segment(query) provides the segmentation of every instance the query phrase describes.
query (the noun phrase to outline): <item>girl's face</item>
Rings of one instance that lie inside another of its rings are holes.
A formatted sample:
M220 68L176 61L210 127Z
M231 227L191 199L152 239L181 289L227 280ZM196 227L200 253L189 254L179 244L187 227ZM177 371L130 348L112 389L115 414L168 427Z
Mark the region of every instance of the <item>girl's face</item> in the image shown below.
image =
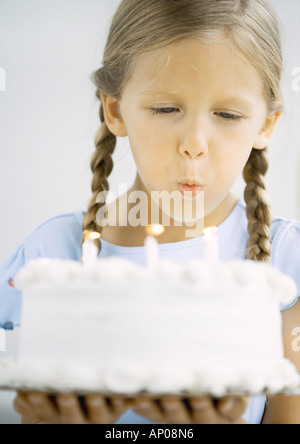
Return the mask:
M267 107L264 97L263 84L255 68L242 58L225 42L209 43L190 38L168 47L152 51L143 55L138 59L130 79L126 85L120 102L114 107L113 100L105 105L108 124L116 135L128 136L140 178L147 191L178 191L180 184L189 183L203 186L206 215L213 211L228 194L244 167L253 148L262 149L266 147L276 119L268 115ZM115 119L110 118L114 113Z

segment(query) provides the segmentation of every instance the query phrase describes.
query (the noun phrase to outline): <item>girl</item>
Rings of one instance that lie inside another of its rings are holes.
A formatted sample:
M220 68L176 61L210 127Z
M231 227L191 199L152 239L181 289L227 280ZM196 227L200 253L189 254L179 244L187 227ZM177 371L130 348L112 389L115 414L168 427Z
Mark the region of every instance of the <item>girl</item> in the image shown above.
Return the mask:
M151 191L192 191L195 197L200 190L205 192L204 226L219 226L221 260L246 259L270 262L296 280L300 296L299 260L300 223L272 217L263 179L268 169L267 145L284 106L280 86L282 71L282 56L278 20L269 0L123 0L113 19L102 66L94 75L100 106L101 125L96 136L96 150L91 163L93 175L92 187L93 195L85 214L72 214L51 220L35 231L4 266L1 273L1 325L19 324L20 294L7 283L28 259L42 256L80 259L82 230L98 231L102 237L97 243L101 257L122 255L138 262L144 259L145 228L121 224L104 226L98 212L105 205L98 197L100 193L109 189L108 179L113 169L112 157L118 137L128 136L138 172L134 185L128 193L118 199L118 213L128 216L132 207L130 192L143 191L150 198ZM150 421L173 423L226 424L251 423L300 423L300 397L273 397L267 400L263 397L253 397L244 415L245 406L241 398L227 398L216 402L208 398L194 398L184 402L178 399L154 401L136 399L129 405L118 399L105 400L98 396L82 399L71 396L59 396L55 399L36 394L19 394L15 406L27 422L103 422L136 423ZM161 256L183 262L194 257L203 257L203 236L187 239L185 222L178 226L173 220L159 240ZM292 307L283 307L283 332L286 355L300 369L300 355L292 350L292 330L299 325L300 307L296 299ZM246 182L245 205L231 193L232 187L242 170Z

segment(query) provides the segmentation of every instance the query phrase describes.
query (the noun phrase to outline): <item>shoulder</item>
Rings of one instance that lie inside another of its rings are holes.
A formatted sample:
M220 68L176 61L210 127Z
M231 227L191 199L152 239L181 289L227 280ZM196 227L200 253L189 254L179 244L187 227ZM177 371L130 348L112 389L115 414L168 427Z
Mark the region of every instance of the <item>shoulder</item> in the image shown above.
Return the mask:
M295 296L295 300L291 305L281 307L283 311L290 309L296 304L297 306L292 312L300 314L299 309L299 302L297 303L300 296L300 222L295 220L290 220L279 217L273 219L272 228L271 226L272 264L276 267L283 273L292 278L296 284L297 288L297 293ZM290 322L286 319L285 323L289 326Z
M283 273L291 277L297 285L298 293L294 303L296 303L298 297L300 297L300 222L296 220L280 217L273 215L271 228L270 229L271 253L271 263ZM237 221L242 225L244 236L248 238L247 226L248 224L246 213L246 206L243 200L240 200L237 206ZM290 307L283 307L284 310Z
M46 221L40 225L24 240L23 245L26 251L27 258L42 257L46 257L68 259L76 259L81 250L82 226L81 226L83 215L82 211L77 212L71 213L56 216Z
M300 243L300 222L295 220L290 220L280 217L274 217L271 228L271 238L273 249L276 251L277 255L276 259L278 259L278 255L281 248L287 245L291 246L297 244L298 247Z
M272 224L270 228L271 256L271 260L273 265L278 268L284 273L291 276L298 283L299 297L300 295L300 222L296 220L288 219L281 217L273 216L272 220ZM239 222L243 225L245 231L248 223L246 213L246 204L241 200L237 206L237 211Z
M288 275L294 279L298 287L298 296L300 296L300 222L293 220L289 220L281 218L274 218L271 230L272 256L272 263L284 273Z
M277 266L281 264L282 258L286 259L286 256L291 257L290 251L294 253L292 257L298 258L298 253L300 256L300 221L289 219L273 215L272 220L272 224L270 228L270 239L272 247L272 261L273 265ZM246 211L246 206L244 200L240 199L234 210L235 218L230 219L240 227L240 232L242 232L245 237L248 237L248 223Z
M0 268L0 326L13 325L20 325L21 309L21 292L12 284L20 269L24 267L29 260L36 259L42 257L76 260L80 260L82 253L81 246L82 230L81 223L82 225L83 212L78 212L74 213L57 216L45 222L36 228L30 236L28 236L15 252L10 256Z
M273 252L273 260L277 260L281 248L287 245L292 244L290 245L300 246L300 221L280 217L273 215L272 220L272 224L270 230L270 238L272 246ZM246 226L247 226L248 222L246 212L246 206L244 201L241 198L235 208L235 213L239 222Z

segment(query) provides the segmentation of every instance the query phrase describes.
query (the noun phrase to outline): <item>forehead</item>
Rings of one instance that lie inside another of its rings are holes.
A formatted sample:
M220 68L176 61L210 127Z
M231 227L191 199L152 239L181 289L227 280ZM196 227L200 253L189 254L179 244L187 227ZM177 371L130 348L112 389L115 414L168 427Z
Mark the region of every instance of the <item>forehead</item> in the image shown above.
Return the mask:
M256 69L226 41L204 41L197 38L187 38L176 43L143 54L136 59L131 77L127 86L135 89L136 93L147 95L156 95L163 91L176 94L188 92L194 94L206 92L214 92L218 94L225 92L232 96L239 92L263 95L263 83Z

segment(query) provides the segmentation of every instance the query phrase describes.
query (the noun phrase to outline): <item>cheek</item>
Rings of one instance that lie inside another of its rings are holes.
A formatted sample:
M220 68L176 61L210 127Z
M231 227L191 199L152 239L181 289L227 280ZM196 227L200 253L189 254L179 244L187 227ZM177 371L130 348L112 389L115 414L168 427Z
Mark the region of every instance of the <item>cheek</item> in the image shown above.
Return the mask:
M138 169L153 171L163 170L170 164L170 160L173 152L174 140L170 137L166 131L158 131L156 127L153 125L146 123L143 125L140 121L140 125L136 125L136 128L129 132L129 139L132 153Z
M219 178L226 182L234 183L242 171L248 160L252 150L255 138L251 134L247 139L242 130L240 134L236 132L234 136L223 138L220 140L212 154L212 161L217 166L216 170Z
M159 189L164 186L162 182L166 172L165 170L167 165L167 156L163 149L160 148L158 144L153 142L152 138L148 138L148 134L146 133L140 136L136 133L134 138L130 140L131 151L140 177L146 188L149 190Z

